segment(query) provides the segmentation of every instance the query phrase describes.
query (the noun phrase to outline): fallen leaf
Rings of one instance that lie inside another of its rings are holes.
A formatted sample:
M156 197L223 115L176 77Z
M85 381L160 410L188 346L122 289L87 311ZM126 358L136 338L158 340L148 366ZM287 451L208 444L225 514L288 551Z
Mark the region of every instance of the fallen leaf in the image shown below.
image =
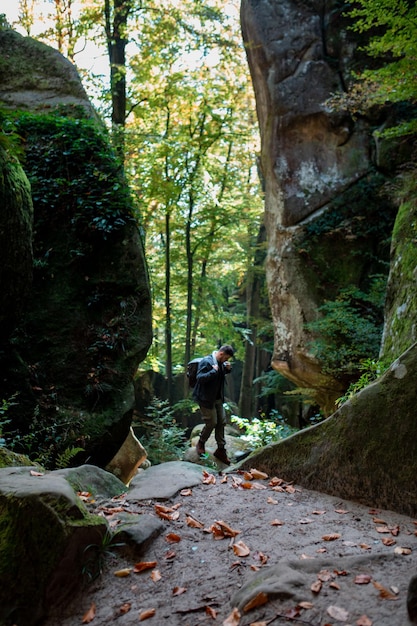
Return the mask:
M129 576L131 572L131 568L124 568L114 572L114 575L117 577L125 577Z
M322 570L318 573L317 577L318 579L319 580L323 582L327 582L333 578L334 577L332 573L328 570Z
M210 616L212 619L216 619L217 615L217 611L211 607L210 606L206 606L205 609L206 614Z
M271 490L275 492L279 492L284 493L285 491L285 489L281 486L273 486Z
M212 474L211 474L205 470L203 470L203 481L202 479L203 484L216 484L216 479L214 475Z
M92 603L89 609L84 615L82 621L83 624L90 623L95 617L96 611L96 607L95 603Z
M275 519L271 521L270 525L275 526L280 526L284 525L284 522L278 519Z
M316 580L310 587L310 590L314 593L319 593L322 587L322 583L320 580Z
M139 562L134 565L134 573L139 573L146 570L155 568L157 564L157 561L142 561L144 562Z
M268 626L268 624L269 622L264 621L258 622L259 621L255 622L251 622L249 626Z
M233 551L236 556L243 557L247 556L250 554L250 550L246 544L243 541L239 541L233 544Z
M362 543L358 545L360 546L359 547L365 550L371 550L371 546L367 545L369 544Z
M329 586L330 587L336 590L340 590L340 586L335 582L334 581L330 583Z
M325 548L320 548L315 551L318 553L326 553L327 551L327 549Z
M378 526L374 529L379 533L389 533L390 531L388 527L386 526Z
M253 482L252 485L252 489L262 490L266 490L267 488L267 486L258 482Z
M246 481L250 481L253 480L253 476L249 471L245 471L243 474L243 476Z
M348 571L344 570L334 570L334 573L338 576L346 576L350 573Z
M277 477L273 477L270 481L269 484L271 487L276 486L282 485L285 481L282 479ZM417 526L417 521L416 524Z
M331 533L333 534L329 534L322 536L322 539L325 541L333 541L338 539L342 536L338 533Z
M376 524L386 525L386 522L384 520L377 518L373 518L372 522L373 521Z
M153 582L158 582L162 577L160 571L156 569L154 569L151 573L151 578Z
M181 541L181 538L178 534L174 533L169 533L165 538L168 543L177 543Z
M243 481L240 486L244 489L252 489L252 483L247 481Z
M326 511L324 510L316 510L318 511L313 511L312 514L317 515L322 515L326 513Z
M150 608L152 609L147 609L140 613L139 617L139 621L143 621L154 616L156 612L156 609L154 608Z
M227 483L228 479L227 475L224 475L221 479L221 484Z
M310 559L314 559L316 557L310 556L308 555L303 553L300 558L304 560Z
M172 593L173 596L177 596L182 594L186 592L187 590L187 588L183 587L179 587L177 586L173 588Z
M379 595L381 598L389 600L397 600L398 598L392 593L378 582L374 581L373 584L376 589L380 592Z
M254 571L259 571L260 569L260 567L253 564L250 567L251 570Z
M302 524L308 524L313 523L314 520L313 520L309 518L303 518L299 520L299 523Z
M369 574L359 574L355 577L354 582L356 584L368 584L371 582L372 578Z
M239 626L239 623L241 615L238 609L235 607L232 612L223 622L222 626Z
M303 602L300 602L298 606L299 606L304 609L310 609L314 608L314 604L310 602L306 601L301 601Z
M397 525L395 526L388 526L389 530L393 536L398 536L398 535L400 531L400 527Z
M176 552L173 550L169 550L165 555L165 559L170 560L168 559L172 559L176 557Z
M399 547L399 546L394 549L394 553L403 555L407 555L411 554L412 550L410 548L406 547Z
M344 609L340 607L334 606L329 606L327 609L327 613L333 618L337 620L342 622L347 621L349 614L347 613L349 612Z
M258 558L261 563L261 565L265 565L266 564L268 560L268 556L266 555L262 552L259 552L255 554L255 557Z
M185 497L188 496L192 496L192 489L188 488L189 489L184 489L180 491L180 495Z
M350 511L348 511L344 509L335 509L335 512L339 514L346 514Z
M359 626L372 626L373 622L365 615L363 615L356 621L356 625Z
M124 603L119 609L119 613L121 614L125 614L128 613L131 609L131 603L127 602L128 603Z
M44 476L44 473L36 471L37 470L30 470L30 475L33 476Z
M288 493L295 493L296 491L296 490L292 485L288 485L285 487L285 491Z
M382 540L382 543L386 546L391 546L396 544L396 540L391 537L387 538L383 538Z
M250 471L251 474L253 478L260 480L261 479L267 479L269 475L264 472L252 468Z
M256 596L249 601L243 608L243 612L246 613L253 609L263 605L267 603L268 601L268 596L267 594L263 592L259 592Z
M234 537L238 535L242 531L232 529L231 527L222 520L216 520L213 525L217 525L220 528L222 532L225 537Z
M270 504L278 504L278 501L274 499L270 496L267 499L267 503Z
M204 528L204 524L201 522L192 517L193 516L188 515L187 517L186 515L186 522L188 526L195 528Z

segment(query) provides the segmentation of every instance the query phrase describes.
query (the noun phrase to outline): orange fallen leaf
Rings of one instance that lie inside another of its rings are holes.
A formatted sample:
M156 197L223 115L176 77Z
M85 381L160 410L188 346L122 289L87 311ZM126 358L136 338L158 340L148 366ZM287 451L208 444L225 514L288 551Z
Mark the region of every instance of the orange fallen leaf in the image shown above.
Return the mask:
M347 510L343 509L335 509L335 512L339 514L347 514L348 512Z
M304 609L310 609L314 608L314 607L313 603L306 601L302 601L304 602L300 602L298 606L299 606Z
M243 557L247 556L250 554L250 550L246 544L242 541L239 541L234 544L233 545L233 550L236 556Z
M262 621L258 621L256 622L251 622L249 626L268 626L268 623L270 622Z
M227 483L228 479L227 475L224 475L221 479L220 481L222 483L220 484Z
M398 536L398 535L400 531L400 527L397 525L395 526L388 526L389 530L393 536Z
M216 484L216 479L214 475L212 474L211 474L205 470L203 470L203 484Z
M376 532L381 533L389 533L390 531L388 527L386 526L378 526L375 528Z
M253 482L252 485L252 489L262 490L266 490L267 488L267 486L258 482Z
M362 543L358 545L360 546L359 547L365 550L371 550L371 546L367 545L369 544Z
M157 561L148 561L150 562L142 561L144 562L139 562L134 565L134 573L139 573L146 570L155 568L157 564Z
M386 546L391 546L396 544L396 540L391 537L387 538L383 538L382 540L382 543Z
M320 580L317 580L310 586L310 590L314 593L318 593L320 592L322 587L322 583Z
M182 594L186 592L188 588L182 587L177 586L173 588L172 593L173 596L177 596Z
M186 518L186 522L189 527L198 528L204 528L204 524L196 519L189 515L187 515Z
M153 582L158 582L162 577L160 572L158 569L154 569L151 573L151 578Z
M323 515L327 512L324 510L315 510L317 511L313 511L312 514L317 515Z
M259 480L268 478L268 474L266 473L253 468L250 471L250 472L253 477L254 478Z
M330 584L329 582L329 587L334 589L336 590L340 590L340 586L335 582L333 580Z
M375 588L379 591L379 596L384 599L391 600L398 600L398 597L380 584L374 580L373 584Z
M127 602L128 603L124 603L119 609L119 613L121 614L125 614L128 613L131 609L131 603Z
M379 518L373 518L374 519L372 521L376 524L386 525L386 522L383 520Z
M328 570L321 570L318 574L317 576L318 580L322 581L323 582L327 582L333 578L334 578L333 573Z
M342 536L338 533L331 533L333 534L329 534L322 536L322 539L325 541L333 541L338 539Z
M232 613L223 621L223 625L221 626L239 626L239 623L241 615L238 609L235 607L232 611Z
M240 486L244 489L251 489L252 487L252 483L247 481L243 481Z
M271 487L276 486L282 485L284 482L284 480L277 477L273 477L270 481L269 484ZM416 523L417 525L417 522Z
M131 568L124 568L114 572L114 575L117 577L125 577L129 576L131 572Z
M245 471L243 474L244 479L247 481L253 480L253 476L249 471Z
M260 567L253 564L250 567L251 570L254 571L259 571L260 569Z
M181 541L181 538L178 534L174 533L169 533L165 538L168 543L177 543Z
M372 578L369 574L359 574L355 577L354 582L356 584L368 584L371 582Z
M402 555L407 555L411 554L412 550L410 548L406 547L399 547L399 546L394 549L394 553Z
M296 489L292 485L288 485L285 487L285 491L288 493L295 493Z
M372 626L373 622L365 615L360 616L356 622L356 625L358 626Z
M275 519L271 521L270 525L275 526L280 526L284 525L284 522L278 519Z
M210 606L206 606L205 609L206 614L210 616L212 619L216 619L217 615L217 611L211 607Z
M37 470L30 470L30 475L33 476L44 476L44 473L36 471Z
M151 609L147 609L140 613L139 617L139 621L143 621L154 616L156 612L156 609L154 608L149 608Z
M180 495L183 496L192 496L192 489L188 488L189 489L184 489L180 491Z
M263 605L267 603L268 601L268 596L267 594L263 592L259 592L256 596L249 601L243 608L243 612L246 613L253 609Z
M96 610L96 606L94 602L93 602L90 607L88 611L84 614L82 621L83 624L89 623L95 618Z
M213 523L218 526L226 537L234 537L238 535L242 531L232 529L231 527L222 520L217 520Z

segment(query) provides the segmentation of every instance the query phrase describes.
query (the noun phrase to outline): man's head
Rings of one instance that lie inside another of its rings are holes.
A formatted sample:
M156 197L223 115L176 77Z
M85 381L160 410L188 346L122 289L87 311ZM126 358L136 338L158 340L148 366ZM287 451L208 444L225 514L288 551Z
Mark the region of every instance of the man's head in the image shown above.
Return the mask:
M232 346L228 344L223 344L218 350L216 354L216 358L219 363L223 363L227 361L231 358L232 358L234 354L234 350Z

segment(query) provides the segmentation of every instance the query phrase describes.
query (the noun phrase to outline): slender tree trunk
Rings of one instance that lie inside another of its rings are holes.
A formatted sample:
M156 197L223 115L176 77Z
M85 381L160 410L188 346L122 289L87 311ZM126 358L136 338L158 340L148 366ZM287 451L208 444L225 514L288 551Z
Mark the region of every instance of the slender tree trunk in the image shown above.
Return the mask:
M253 418L254 401L253 386L257 349L256 351L257 333L257 321L259 314L261 275L265 254L262 248L262 244L265 240L265 227L261 225L258 235L254 263L248 272L248 280L246 292L247 308L247 329L251 332L245 343L245 355L244 359L239 400L239 415L247 419Z
M122 163L124 160L124 135L126 112L126 46L128 42L127 33L127 22L129 14L132 9L132 0L105 0L105 27L109 61L110 65L110 80L112 107L112 115L113 145Z
M165 328L165 348L166 360L165 365L167 384L167 395L170 402L172 401L172 322L171 299L171 276L170 263L171 241L170 211L167 208L165 219L165 237L166 241L165 254L165 307L166 311Z

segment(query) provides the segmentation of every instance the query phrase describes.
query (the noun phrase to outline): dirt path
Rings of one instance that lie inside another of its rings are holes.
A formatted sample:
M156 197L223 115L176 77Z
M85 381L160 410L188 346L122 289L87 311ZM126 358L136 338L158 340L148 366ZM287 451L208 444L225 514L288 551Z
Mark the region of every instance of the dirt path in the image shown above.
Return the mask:
M409 580L417 571L417 521L392 512L375 510L281 482L276 477L256 478L234 472L223 476L206 475L202 484L183 490L169 501L121 502L129 512L158 515L155 505L167 506L158 513L173 519L164 519L164 531L139 558L132 559L118 554L107 554L103 575L88 587L80 597L46 622L44 626L74 626L81 623L131 625L144 621L154 626L235 626L292 624L296 626L335 626L341 624L356 626L408 626L406 598ZM137 574L133 570L138 562L151 562L153 566ZM243 609L254 598L255 609ZM114 574L126 569L124 578Z

